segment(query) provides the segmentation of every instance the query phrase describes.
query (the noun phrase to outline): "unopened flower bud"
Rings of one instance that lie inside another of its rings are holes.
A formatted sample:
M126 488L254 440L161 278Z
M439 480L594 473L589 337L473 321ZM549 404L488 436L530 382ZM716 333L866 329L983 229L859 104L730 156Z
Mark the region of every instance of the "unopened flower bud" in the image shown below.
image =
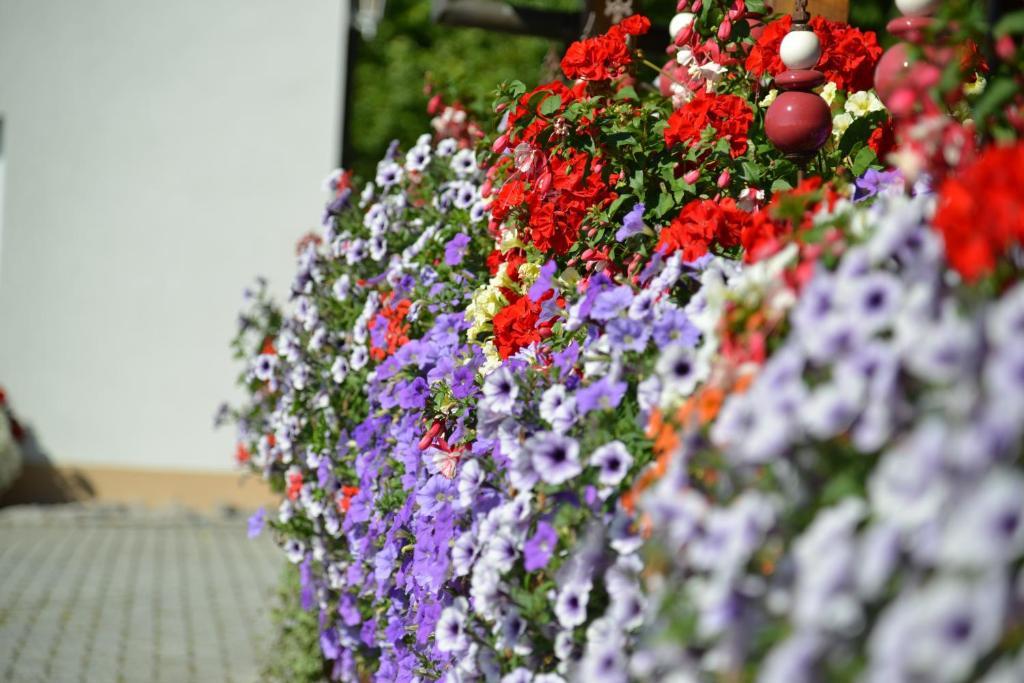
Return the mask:
M719 40L724 41L728 39L731 34L732 30L732 23L727 18L719 27L718 31L717 36Z
M508 134L503 134L494 140L491 148L494 153L500 153L507 147L508 143Z
M719 176L716 183L718 188L723 189L729 185L731 177L729 170L724 170Z
M700 176L700 172L697 168L686 173L683 177L684 182L688 184L695 184L698 180Z

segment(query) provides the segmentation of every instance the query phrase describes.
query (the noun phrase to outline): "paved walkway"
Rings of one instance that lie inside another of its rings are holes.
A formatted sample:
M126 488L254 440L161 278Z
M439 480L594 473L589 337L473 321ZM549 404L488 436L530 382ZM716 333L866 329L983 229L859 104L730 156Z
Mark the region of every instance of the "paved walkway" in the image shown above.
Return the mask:
M244 517L203 517L183 511L149 511L64 505L0 509L0 682L90 682L247 683L258 679L261 657L270 641L270 610L283 563L282 556L265 536L253 541L246 538Z

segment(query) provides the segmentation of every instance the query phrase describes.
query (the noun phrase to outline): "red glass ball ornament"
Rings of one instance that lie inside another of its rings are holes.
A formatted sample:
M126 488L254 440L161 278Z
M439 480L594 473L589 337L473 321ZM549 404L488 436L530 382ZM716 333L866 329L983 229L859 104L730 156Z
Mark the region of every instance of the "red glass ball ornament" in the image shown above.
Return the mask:
M783 153L794 155L813 154L824 145L832 131L832 121L831 112L826 102L814 92L794 91L781 92L768 109L765 119L765 130L768 138Z

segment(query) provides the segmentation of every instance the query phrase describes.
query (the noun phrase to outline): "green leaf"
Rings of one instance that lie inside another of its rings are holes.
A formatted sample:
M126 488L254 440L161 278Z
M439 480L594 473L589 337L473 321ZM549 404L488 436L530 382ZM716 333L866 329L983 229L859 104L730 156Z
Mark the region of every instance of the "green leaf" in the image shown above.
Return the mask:
M524 94L527 90L525 84L519 80L513 80L508 85L509 94L513 97L517 98Z
M1002 36L1008 34L1015 34L1024 33L1024 10L1019 10L1008 14L1002 17L996 25L993 32L997 36Z
M784 179L779 178L775 180L772 184L771 189L772 193L775 193L790 190L793 186L789 182Z
M562 103L562 99L560 95L552 95L544 100L539 107L539 113L542 115L548 116L558 111Z
M1018 88L1013 79L1001 78L988 83L985 91L975 107L975 120L982 121L1002 106L1017 94Z
M854 176L858 177L868 170L869 167L877 161L877 157L874 151L870 147L864 146L857 154L854 160L851 170Z
M615 100L634 99L640 99L635 89L631 86L626 86L619 90L615 95Z

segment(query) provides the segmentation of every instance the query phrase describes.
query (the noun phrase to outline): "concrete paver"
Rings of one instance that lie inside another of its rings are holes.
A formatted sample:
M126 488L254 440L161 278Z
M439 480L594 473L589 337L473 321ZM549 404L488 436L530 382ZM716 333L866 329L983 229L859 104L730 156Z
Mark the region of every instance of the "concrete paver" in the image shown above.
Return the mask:
M259 679L261 655L271 642L270 609L283 559L268 538L246 539L244 517L205 517L181 510L150 511L130 508L65 505L0 509L0 681L69 683L154 681L248 683Z

